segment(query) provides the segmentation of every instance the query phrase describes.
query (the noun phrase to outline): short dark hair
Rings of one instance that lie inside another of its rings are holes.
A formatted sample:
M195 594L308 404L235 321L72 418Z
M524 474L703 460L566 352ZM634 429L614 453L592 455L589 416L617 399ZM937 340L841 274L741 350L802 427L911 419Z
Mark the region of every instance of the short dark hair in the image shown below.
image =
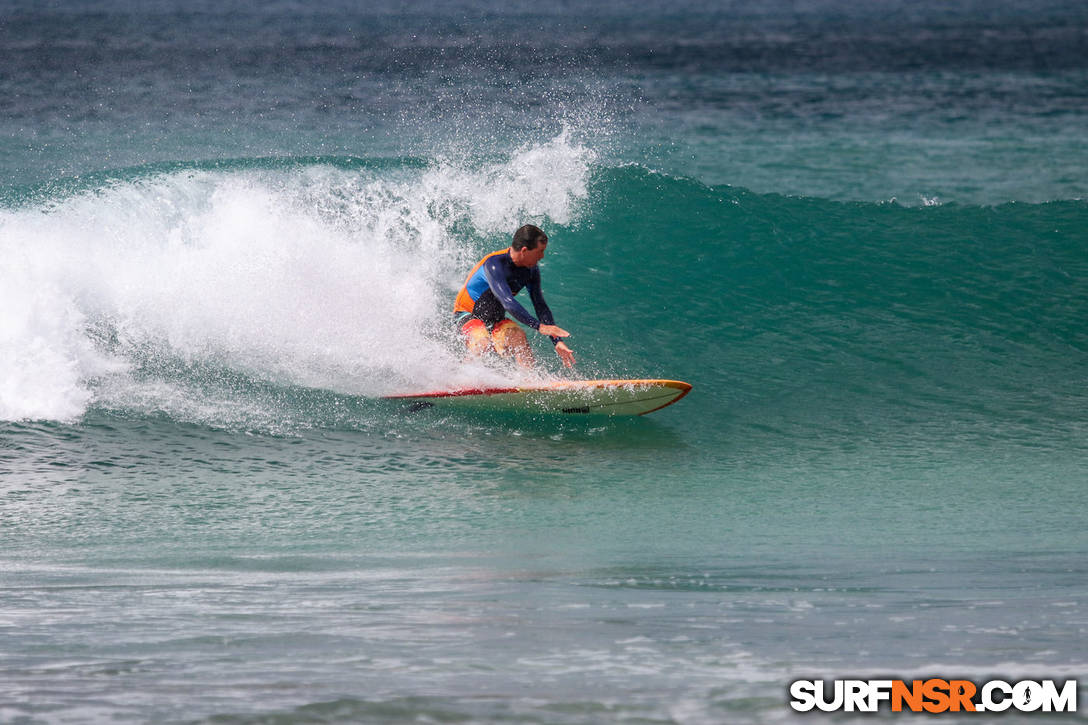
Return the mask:
M540 244L545 244L549 241L547 235L539 228L533 225L524 225L514 233L511 247L516 250L528 249L533 250Z

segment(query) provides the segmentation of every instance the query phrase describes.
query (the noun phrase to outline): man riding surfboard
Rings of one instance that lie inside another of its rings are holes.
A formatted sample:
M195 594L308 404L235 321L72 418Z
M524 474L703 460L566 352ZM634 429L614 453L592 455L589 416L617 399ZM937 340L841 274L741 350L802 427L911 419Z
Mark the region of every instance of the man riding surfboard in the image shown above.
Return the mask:
M455 300L454 309L455 320L470 352L479 355L492 348L501 356L514 358L520 366L531 367L535 361L525 333L514 321L506 317L507 312L517 321L551 338L557 353L567 367L572 367L575 361L572 350L561 340L570 334L555 325L551 312L542 295L538 263L544 255L548 240L547 235L535 225L524 225L515 232L509 248L488 254L473 267ZM537 318L533 316L513 298L522 288L528 288Z

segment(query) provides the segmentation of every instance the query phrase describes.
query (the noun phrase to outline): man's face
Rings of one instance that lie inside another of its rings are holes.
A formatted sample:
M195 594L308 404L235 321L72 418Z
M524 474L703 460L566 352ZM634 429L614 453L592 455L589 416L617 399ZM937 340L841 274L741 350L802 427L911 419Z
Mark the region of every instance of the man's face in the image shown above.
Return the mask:
M527 248L520 250L513 250L511 256L512 259L517 266L526 267L532 267L537 265L544 255L547 244L546 242L537 245L534 249Z

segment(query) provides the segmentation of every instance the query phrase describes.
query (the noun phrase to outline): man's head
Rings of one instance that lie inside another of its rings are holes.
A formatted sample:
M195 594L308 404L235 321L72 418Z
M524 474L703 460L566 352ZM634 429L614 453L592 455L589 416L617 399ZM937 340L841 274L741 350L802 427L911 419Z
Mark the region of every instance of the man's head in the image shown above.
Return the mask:
M514 233L511 245L511 258L517 266L526 267L534 267L544 255L548 240L547 235L539 228L533 225L524 225Z

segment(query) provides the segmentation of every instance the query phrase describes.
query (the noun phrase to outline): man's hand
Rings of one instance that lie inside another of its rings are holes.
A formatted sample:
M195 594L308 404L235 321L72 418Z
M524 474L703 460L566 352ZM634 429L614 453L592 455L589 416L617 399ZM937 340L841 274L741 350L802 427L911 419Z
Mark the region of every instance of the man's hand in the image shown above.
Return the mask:
M538 330L541 334L552 337L560 337L558 338L568 337L570 333L562 329L555 325L540 325Z
M555 346L556 353L557 353L567 368L572 368L575 362L574 355L572 351L564 342L560 341Z

